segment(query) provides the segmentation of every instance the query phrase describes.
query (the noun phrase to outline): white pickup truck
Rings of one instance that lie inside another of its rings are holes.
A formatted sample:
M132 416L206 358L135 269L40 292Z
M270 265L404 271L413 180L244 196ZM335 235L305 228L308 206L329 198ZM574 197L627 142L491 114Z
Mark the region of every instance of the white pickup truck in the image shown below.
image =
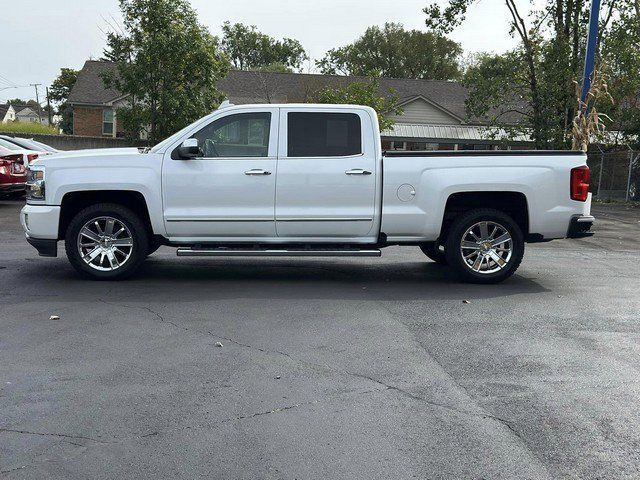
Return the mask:
M522 260L525 242L539 242L558 238L587 236L594 219L590 214L589 173L583 153L563 151L474 151L382 152L377 115L371 108L351 105L228 105L197 121L148 150L110 149L61 153L38 160L30 167L27 203L20 215L27 239L42 256L57 256L57 241L64 240L68 259L81 274L98 279L118 279L131 275L161 244L176 247L178 256L380 256L382 247L394 245L418 246L431 260L448 265L465 281L491 284L512 276Z

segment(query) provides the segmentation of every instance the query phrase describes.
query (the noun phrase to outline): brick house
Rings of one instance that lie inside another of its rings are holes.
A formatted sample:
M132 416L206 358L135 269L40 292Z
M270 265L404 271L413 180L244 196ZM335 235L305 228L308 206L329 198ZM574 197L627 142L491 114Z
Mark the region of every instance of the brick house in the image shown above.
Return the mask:
M126 104L126 96L114 89L107 88L102 79L102 73L115 71L115 64L111 62L88 60L84 65L68 97L68 102L73 108L73 134L81 136L92 136L97 137L102 136L115 137L124 135L122 128L117 122L117 108Z
M404 113L394 118L396 125L388 131L382 132L383 148L399 150L421 150L496 149L498 142L490 140L488 134L489 128L485 119L467 117L465 107L468 91L461 83L449 81L379 78L381 92L395 91ZM316 92L324 88L344 87L352 82L369 80L361 77L249 71L231 71L227 78L219 82L218 87L233 104L262 103L299 103L312 102ZM114 90L106 88L101 78L103 72L115 72L115 63L102 61L87 61L81 71L69 97L69 102L74 108L74 134L92 136L120 136L124 133L117 121L117 108L126 103L126 97ZM503 115L502 120L505 125L515 123L521 119L517 113ZM509 147L528 148L528 140L510 142Z

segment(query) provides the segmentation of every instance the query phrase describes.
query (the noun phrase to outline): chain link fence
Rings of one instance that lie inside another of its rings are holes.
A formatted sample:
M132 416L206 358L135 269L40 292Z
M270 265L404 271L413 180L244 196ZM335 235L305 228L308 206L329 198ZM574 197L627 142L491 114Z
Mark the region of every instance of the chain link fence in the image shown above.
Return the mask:
M640 152L631 150L619 150L615 151L597 151L589 152L587 162L590 168L591 176L591 191L595 199L606 201L640 201Z

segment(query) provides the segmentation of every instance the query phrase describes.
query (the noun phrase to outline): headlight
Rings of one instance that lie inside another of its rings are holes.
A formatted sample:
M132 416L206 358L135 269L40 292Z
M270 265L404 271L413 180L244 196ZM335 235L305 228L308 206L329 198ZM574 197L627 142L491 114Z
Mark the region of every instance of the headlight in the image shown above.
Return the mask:
M41 165L33 165L29 166L26 187L27 200L36 200L41 201L45 200L45 167Z

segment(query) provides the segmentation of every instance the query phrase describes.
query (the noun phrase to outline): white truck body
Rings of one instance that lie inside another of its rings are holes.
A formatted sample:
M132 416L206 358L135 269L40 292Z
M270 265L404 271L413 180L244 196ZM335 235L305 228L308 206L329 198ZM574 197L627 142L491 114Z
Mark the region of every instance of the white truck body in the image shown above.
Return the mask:
M44 198L31 195L20 216L30 244L45 245L37 240L57 241L65 238L65 229L70 220L63 211L70 208L75 212L95 195L100 201L118 203L124 192L134 194L145 203L139 206L148 216L149 237L173 246L253 244L258 245L324 244L384 246L390 244L418 245L443 239L443 233L456 210L500 206L501 197L506 212L512 213L514 199L522 211L519 224L526 241L541 241L588 234L586 227L571 235L570 226L579 219L583 226L591 224L590 193L584 201L570 198L571 169L586 166L586 155L575 152L515 152L503 151L382 153L377 116L372 108L349 105L233 105L211 113L144 153L134 148L63 152L35 161L34 170L43 169ZM199 137L200 156L181 158L178 153L184 141ZM315 156L316 143L331 153ZM245 139L241 141L219 140L221 134ZM304 126L317 125L324 129L322 135ZM51 254L51 242L39 250L41 254ZM309 135L307 144L293 137Z

